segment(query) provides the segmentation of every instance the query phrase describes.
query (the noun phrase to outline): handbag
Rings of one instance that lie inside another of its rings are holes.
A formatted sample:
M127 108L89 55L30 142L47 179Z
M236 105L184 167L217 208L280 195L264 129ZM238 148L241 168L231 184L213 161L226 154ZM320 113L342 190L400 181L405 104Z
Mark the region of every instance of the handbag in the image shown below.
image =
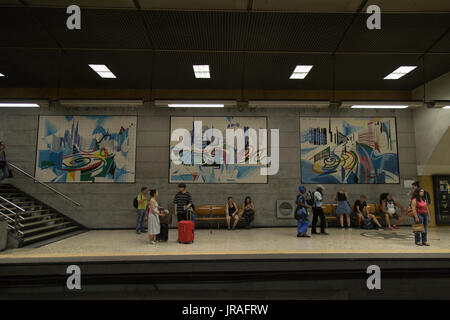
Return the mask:
M411 206L408 206L407 211L406 209L406 214L411 217L415 217L414 216L413 210Z
M412 224L412 228L413 232L423 232L425 231L424 226L422 223L417 223L419 224Z

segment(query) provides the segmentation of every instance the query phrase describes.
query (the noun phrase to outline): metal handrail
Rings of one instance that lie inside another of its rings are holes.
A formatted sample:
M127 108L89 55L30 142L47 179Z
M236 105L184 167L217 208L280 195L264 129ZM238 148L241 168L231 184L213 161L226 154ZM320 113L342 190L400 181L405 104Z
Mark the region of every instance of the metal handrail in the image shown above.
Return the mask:
M24 175L29 178L42 185L48 189L52 191L62 197L69 201L78 206L82 206L79 203L67 196L55 189L40 181L20 168L16 166L8 161L8 165Z
M18 213L13 211L6 207L2 204L0 202L0 207L1 207L11 213L11 214L18 215ZM25 220L24 219L23 217L19 215L19 217L21 220ZM12 221L16 221L15 220L10 218L9 216L8 219L9 217ZM4 215L3 212L2 215Z
M12 202L1 196L0 195L0 199L4 201L18 209L23 212L25 212L25 209L24 209Z

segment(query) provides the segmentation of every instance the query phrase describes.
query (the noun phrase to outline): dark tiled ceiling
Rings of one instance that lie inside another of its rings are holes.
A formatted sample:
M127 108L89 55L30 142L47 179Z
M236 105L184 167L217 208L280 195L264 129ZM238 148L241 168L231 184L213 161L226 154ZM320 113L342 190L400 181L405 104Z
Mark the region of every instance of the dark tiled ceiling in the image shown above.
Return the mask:
M8 76L0 79L0 87L24 87L117 88L232 89L299 89L303 90L348 89L410 90L422 84L424 80L430 80L450 71L450 13L404 14L382 14L382 29L370 31L365 27L366 14L357 16L350 13L323 13L219 11L138 11L131 8L129 0L111 2L113 8L127 8L126 10L105 8L82 10L82 30L66 30L66 15L64 8L22 7L0 7L0 71ZM399 66L410 64L418 65L417 70L397 81L386 81L382 78ZM101 79L88 67L89 63L107 64L118 77L114 80ZM294 68L297 64L313 64L313 69L305 80L288 80ZM192 64L210 64L212 79L194 79ZM55 2L35 0L28 3L39 5L50 5ZM344 4L353 8L356 2L352 0ZM283 1L294 10L295 4L289 1ZM431 54L425 54L425 65L421 56L429 49ZM91 6L99 8L99 2L95 0ZM240 7L242 3L234 2L233 6ZM140 1L142 6L149 4L145 1Z

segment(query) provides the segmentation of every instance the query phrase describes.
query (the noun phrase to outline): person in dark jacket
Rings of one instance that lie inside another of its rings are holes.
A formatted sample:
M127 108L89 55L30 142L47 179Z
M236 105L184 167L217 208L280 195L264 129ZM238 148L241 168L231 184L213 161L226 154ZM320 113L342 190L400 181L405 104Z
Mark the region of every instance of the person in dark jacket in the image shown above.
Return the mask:
M5 179L10 177L11 175L10 168L9 170L8 164L6 158L6 146L5 142L1 141L0 142L0 181L2 181Z
M304 237L309 238L310 236L306 234L308 229L309 223L309 217L307 209L306 196L305 198L306 189L304 186L300 186L299 189L299 194L297 195L296 202L295 217L297 220L297 231L298 229L297 237Z

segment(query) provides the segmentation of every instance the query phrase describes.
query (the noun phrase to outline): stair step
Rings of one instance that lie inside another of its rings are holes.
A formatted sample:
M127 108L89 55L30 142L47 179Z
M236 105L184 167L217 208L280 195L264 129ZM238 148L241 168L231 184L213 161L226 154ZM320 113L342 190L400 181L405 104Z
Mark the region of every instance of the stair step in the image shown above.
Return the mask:
M26 228L34 226L51 222L59 221L65 219L62 217L57 217L59 218L45 219L39 221L27 223L23 223L25 229Z
M57 213L48 213L50 214L46 214L35 216L24 217L24 218L20 220L23 221L28 221L40 218L48 217L53 216L57 216Z
M45 233L43 233L33 236L24 238L23 241L24 244L41 239L45 239L45 238L53 236L75 230L79 228L79 227L75 225L69 227L60 229Z
M73 223L71 222L64 222L64 223L49 225L51 226L47 226L31 229L22 231L25 237L28 234L34 233L47 230L50 229L56 228L61 226L65 226Z

